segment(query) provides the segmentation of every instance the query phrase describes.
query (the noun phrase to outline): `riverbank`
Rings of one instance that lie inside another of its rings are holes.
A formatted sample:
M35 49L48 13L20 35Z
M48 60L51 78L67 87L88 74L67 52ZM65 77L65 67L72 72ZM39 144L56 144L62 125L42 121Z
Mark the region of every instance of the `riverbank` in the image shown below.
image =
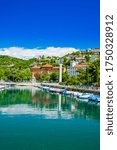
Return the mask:
M24 82L26 83L22 82L18 83L14 82L16 83L11 82L7 83L9 82L5 82L1 84L1 86L5 85L9 85L16 86L14 85L23 86L34 86L39 87L40 85L43 86L54 88L60 89L64 89L68 91L75 91L76 93L76 91L84 93L91 93L100 95L100 90L98 89L93 88L89 87L88 88L84 87L69 86L64 85L60 85L57 83L37 83L33 84L30 82Z
M63 85L59 85L59 83L38 83L34 84L30 83L18 83L15 85L24 86L29 86L27 85L31 86L35 86L39 87L40 85L43 86L54 88L60 89L64 89L68 91L75 91L76 93L76 91L84 93L91 93L100 95L100 90L99 89L88 87L90 88L83 87L69 86Z
M88 88L90 89L84 88L80 87L82 88L79 87L71 86L60 85L57 83L51 84L53 83L41 83L42 86L50 87L54 88L65 89L68 91L76 91L84 93L91 93L100 95L100 90L94 89Z

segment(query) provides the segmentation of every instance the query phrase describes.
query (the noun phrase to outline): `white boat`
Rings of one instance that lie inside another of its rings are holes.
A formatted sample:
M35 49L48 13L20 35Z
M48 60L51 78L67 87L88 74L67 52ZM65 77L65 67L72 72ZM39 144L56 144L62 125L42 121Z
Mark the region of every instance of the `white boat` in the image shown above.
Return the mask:
M73 95L73 91L66 91L65 94L68 95Z
M79 99L87 99L93 94L85 93L81 93L83 94L79 96Z
M88 102L89 101L88 98L79 98L79 101Z
M81 96L83 94L79 92L73 92L73 95L77 97Z
M63 89L51 88L49 90L50 92L61 93L65 90Z

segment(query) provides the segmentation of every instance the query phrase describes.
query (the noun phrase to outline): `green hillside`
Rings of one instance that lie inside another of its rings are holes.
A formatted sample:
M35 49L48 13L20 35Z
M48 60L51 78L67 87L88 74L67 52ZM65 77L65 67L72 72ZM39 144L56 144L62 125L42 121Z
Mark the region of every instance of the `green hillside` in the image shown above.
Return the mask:
M19 81L23 80L21 81L26 80L30 80L31 78L30 65L35 62L36 59L34 59L24 60L8 56L0 56L0 81L1 79L6 80Z

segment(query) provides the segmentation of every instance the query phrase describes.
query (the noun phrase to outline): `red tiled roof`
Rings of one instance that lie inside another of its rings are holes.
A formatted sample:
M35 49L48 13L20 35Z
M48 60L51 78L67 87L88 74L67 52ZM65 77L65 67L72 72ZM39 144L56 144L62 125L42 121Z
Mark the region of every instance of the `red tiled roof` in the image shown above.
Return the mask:
M89 66L86 64L77 64L73 67L78 68Z
M45 68L52 68L52 65L48 64L47 64L41 67Z
M57 69L60 68L56 66L54 67L53 68L53 69Z

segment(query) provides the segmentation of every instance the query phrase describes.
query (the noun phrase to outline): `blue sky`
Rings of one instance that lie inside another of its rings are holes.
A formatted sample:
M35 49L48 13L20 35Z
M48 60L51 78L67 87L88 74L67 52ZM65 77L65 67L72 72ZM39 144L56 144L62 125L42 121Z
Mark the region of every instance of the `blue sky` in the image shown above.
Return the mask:
M71 47L83 49L93 47L99 47L100 27L99 28L100 23L99 4L99 0L0 0L0 48L13 47L36 48L34 47L43 48L52 46L55 47Z

